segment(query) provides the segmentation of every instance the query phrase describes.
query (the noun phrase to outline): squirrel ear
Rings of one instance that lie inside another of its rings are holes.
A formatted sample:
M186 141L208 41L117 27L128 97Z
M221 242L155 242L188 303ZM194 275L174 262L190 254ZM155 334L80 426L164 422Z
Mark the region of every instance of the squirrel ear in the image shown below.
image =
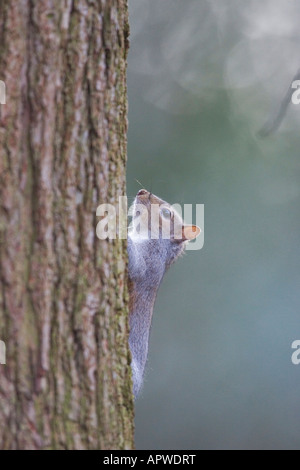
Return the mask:
M186 225L182 227L182 237L184 241L189 241L195 239L201 233L201 229L198 226L194 225Z

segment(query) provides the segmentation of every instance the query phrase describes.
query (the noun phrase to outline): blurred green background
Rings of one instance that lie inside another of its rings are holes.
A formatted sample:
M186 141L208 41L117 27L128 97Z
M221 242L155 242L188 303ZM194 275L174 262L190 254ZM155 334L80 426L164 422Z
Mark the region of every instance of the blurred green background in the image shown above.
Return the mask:
M128 171L128 194L133 197L140 188L135 179L140 180L144 187L171 203L205 203L205 243L202 251L190 251L170 269L160 289L155 309L144 389L136 405L136 446L141 449L295 449L300 447L300 368L291 363L291 342L300 338L299 306L300 302L300 251L299 247L300 161L299 148L300 106L291 105L280 129L272 136L261 140L256 134L280 102L300 65L300 5L298 1L275 0L239 2L235 0L129 0L131 33L128 76L129 112Z

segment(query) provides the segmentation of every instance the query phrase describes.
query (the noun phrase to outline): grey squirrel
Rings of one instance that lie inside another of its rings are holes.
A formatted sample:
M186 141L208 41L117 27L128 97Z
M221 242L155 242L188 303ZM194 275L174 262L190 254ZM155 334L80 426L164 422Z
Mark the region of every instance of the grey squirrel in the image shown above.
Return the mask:
M195 225L185 225L180 215L173 209L171 205L144 189L138 192L134 202L133 215L133 222L138 220L139 231L130 229L128 233L128 253L129 263L128 267L129 303L129 323L130 329L129 342L132 358L133 393L136 398L141 388L148 352L148 342L154 305L158 290L165 273L169 267L183 252L187 242L197 237L202 230ZM167 222L171 228L169 238L165 238L163 228ZM155 217L155 211L155 207L158 223L156 227L151 222Z

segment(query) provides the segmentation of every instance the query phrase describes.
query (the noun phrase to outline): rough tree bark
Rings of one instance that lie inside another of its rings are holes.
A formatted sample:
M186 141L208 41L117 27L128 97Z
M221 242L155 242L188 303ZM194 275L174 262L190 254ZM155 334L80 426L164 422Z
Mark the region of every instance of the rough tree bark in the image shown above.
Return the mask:
M126 241L100 241L95 236L97 206L103 202L116 203L119 195L125 194L126 135L127 129L126 62L128 43L127 0L0 0L0 79L6 83L6 104L0 106L0 339L6 342L6 365L0 365L0 449L127 449L133 447L133 407L127 338Z

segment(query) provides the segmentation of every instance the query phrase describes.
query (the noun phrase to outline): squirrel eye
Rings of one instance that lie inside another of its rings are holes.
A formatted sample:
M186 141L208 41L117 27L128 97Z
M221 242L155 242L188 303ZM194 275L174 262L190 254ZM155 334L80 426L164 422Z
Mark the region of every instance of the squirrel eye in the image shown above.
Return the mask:
M161 214L162 214L164 218L169 219L171 218L171 212L170 210L166 208L162 208L161 210Z

